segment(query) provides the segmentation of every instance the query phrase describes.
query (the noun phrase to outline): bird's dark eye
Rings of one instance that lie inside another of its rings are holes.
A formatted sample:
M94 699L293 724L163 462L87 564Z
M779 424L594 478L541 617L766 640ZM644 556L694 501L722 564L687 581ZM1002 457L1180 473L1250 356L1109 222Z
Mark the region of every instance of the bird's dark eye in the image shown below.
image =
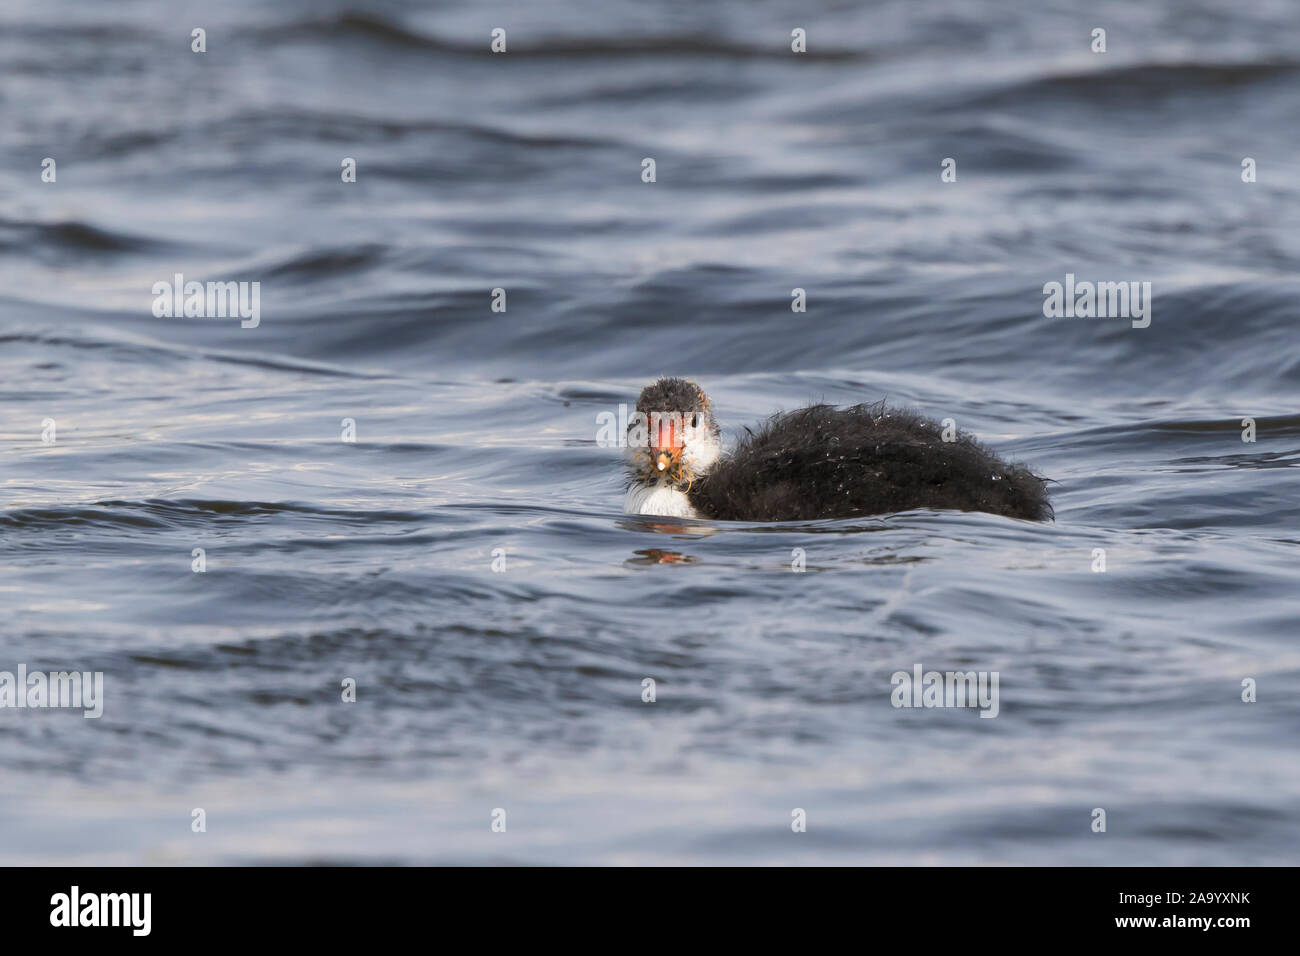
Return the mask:
M699 428L699 414L693 414L691 420L691 428Z

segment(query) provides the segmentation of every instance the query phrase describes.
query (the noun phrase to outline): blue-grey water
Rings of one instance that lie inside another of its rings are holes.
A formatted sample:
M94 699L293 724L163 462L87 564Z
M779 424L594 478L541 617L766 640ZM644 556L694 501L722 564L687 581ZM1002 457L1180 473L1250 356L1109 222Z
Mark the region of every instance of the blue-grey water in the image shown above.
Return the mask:
M0 22L0 670L103 672L103 717L66 709L0 709L0 863L1280 864L1300 859L1300 649L1300 20L1294 0L953 0L949 2L562 0L424 4L6 0ZM597 421L658 374L690 375L710 392L729 437L781 407L887 399L954 422L1052 479L1055 524L929 511L799 525L651 522L622 515L620 452L597 445ZM1000 674L1000 713L891 706L891 674L915 667ZM1076 279L1152 283L1151 322L1045 316L1043 286ZM185 280L260 282L260 321L154 316L154 283Z

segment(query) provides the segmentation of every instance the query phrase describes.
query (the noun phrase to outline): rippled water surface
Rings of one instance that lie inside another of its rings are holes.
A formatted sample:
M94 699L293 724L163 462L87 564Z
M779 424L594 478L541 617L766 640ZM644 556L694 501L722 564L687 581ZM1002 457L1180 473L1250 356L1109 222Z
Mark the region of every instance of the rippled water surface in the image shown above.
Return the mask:
M0 669L103 671L104 717L59 710L0 710L0 862L1291 864L1298 859L1300 594L1300 19L1292 2L808 2L609 0L453 3L9 3L0 24ZM930 511L800 525L661 524L622 515L619 453L596 444L597 421L658 374L690 375L710 392L729 438L780 407L886 398L958 424L1053 479L1054 524ZM1000 711L894 709L889 676L915 667L999 672ZM151 288L174 277L261 282L261 322L153 317ZM1153 283L1152 323L1044 317L1044 283L1082 279ZM507 53L488 51L494 27L507 30ZM794 27L807 30L808 53L789 51ZM190 52L193 27L207 30L207 53ZM790 833L794 807L807 810L808 832ZM507 833L490 832L492 809L508 811ZM342 158L357 160L357 182L340 182ZM41 183L42 158L57 160L57 182ZM1094 807L1107 810L1107 833L1090 832ZM1091 52L1093 28L1107 29L1107 53Z

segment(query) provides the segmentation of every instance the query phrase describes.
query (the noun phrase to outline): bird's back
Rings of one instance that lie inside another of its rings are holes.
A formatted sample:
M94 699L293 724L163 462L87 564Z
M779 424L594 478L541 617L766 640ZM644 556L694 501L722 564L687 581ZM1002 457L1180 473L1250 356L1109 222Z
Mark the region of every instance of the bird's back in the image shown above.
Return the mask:
M1033 520L1047 520L1053 516L1043 481L1022 465L1006 463L970 436L959 433L953 441L943 441L941 425L910 411L885 407L883 402L840 409L825 404L777 415L745 439L688 492L692 503L702 516L719 520L773 521L818 519L890 513L920 508L980 511Z

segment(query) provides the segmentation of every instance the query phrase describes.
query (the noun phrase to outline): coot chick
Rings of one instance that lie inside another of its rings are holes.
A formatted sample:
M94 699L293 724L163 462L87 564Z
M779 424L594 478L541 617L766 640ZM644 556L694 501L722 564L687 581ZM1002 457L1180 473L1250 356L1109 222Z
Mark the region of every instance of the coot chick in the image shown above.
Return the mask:
M1021 464L1007 463L968 434L958 432L945 442L941 425L914 412L885 406L884 401L843 408L820 404L778 414L748 434L724 457L710 400L695 383L679 378L662 378L642 390L628 432L628 487L623 511L634 514L747 521L799 521L884 514L925 508L984 512L1040 522L1054 518L1043 480Z

